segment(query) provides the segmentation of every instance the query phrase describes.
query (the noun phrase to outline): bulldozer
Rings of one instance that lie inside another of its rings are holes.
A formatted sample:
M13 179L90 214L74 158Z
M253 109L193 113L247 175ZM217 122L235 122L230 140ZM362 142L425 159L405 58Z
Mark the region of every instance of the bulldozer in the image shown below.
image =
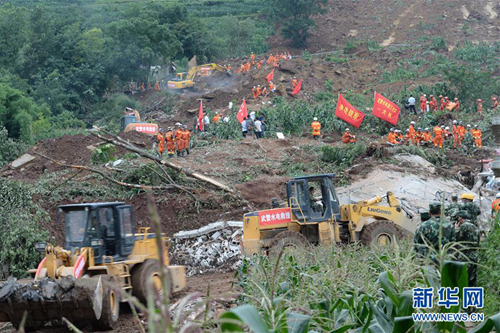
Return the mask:
M402 205L392 192L386 192L387 206L377 205L382 201L382 197L376 196L367 200L341 206L333 184L334 174L320 174L294 178L286 183L287 199L286 204L281 204L274 198L272 209L246 213L243 218L243 235L242 250L245 255L260 254L265 254L290 245L347 243L358 242L367 245L384 245L394 242L394 240L415 232L416 224L410 211Z
M124 132L136 131L147 135L154 136L158 134L159 128L158 124L141 121L141 117L138 111L132 108L126 107L125 110L124 115L121 120L121 130Z
M65 248L44 242L36 243L36 250L46 253L36 269L29 270L30 278L17 281L11 277L0 287L0 322L10 321L17 330L22 325L26 331L34 331L45 323L60 320L64 317L74 324L91 323L95 330L111 330L119 317L120 302L125 302L130 293L145 305L149 295L158 295L162 297L169 297L171 293L184 289L186 285L186 273L185 266L169 265L168 249L169 239L163 234L160 247L154 233L150 233L148 227L142 227L135 233L131 206L119 202L62 205L58 207L57 222L65 224ZM163 258L167 280L165 284L161 277L161 258ZM169 290L164 290L161 285L169 285Z
M197 75L202 77L212 75L212 71L217 71L222 73L226 75L230 75L226 68L214 63L205 64L191 67L188 72L176 73L176 77L173 79L168 81L167 84L168 89L178 90L181 89L192 88L195 84L194 80Z

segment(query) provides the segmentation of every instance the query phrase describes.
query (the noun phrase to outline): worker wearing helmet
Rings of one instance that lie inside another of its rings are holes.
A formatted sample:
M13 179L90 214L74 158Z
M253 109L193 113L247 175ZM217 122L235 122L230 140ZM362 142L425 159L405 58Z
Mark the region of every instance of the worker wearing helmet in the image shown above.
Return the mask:
M298 82L296 77L293 77L291 84L292 82L292 88L295 89L296 85L297 87Z
M312 133L313 139L318 140L320 139L321 131L321 125L318 121L317 117L315 117L314 116L313 121L311 124L312 129Z
M414 121L411 121L410 125L408 129L408 136L409 140L408 142L412 145L416 144L416 138L415 123Z
M499 103L496 97L492 97L493 104L492 108L495 112L497 110Z
M444 126L444 139L447 140L451 138L452 136L452 132L451 134L450 129L447 125L445 128Z
M459 102L458 98L455 97L454 99L454 103L456 104L454 108L457 112L458 111L460 110L460 100Z
M433 140L432 141L432 136L429 130L429 128L425 128L424 133L423 131L421 145L424 146L429 146Z
M156 140L157 138L157 145L159 157L161 158L164 150L165 144L165 138L163 135L163 130L164 129L160 128Z
M395 131L392 127L389 132L387 138L387 143L392 146L397 145L398 145L396 130Z
M492 203L491 219L492 218L494 218L496 214L500 209L500 192L496 194L495 199Z
M443 95L439 95L440 103L440 111L443 111L446 105L446 102L444 98L443 99Z
M167 151L169 159L170 158L174 157L175 153L175 138L172 127L168 127L167 130L167 131L164 136L166 141Z
M481 114L482 114L483 108L482 101L483 100L479 99L477 101L477 112Z
M427 110L426 109L427 98L425 94L421 94L420 99L420 105L421 113L423 113Z
M436 98L432 95L430 95L430 99L429 104L430 107L434 112L437 111L437 102Z
M420 146L421 142L423 139L423 133L422 128L419 127L415 133L415 142L417 146Z
M482 133L480 129L479 130L478 125L475 125L473 129L469 130L472 135L474 139L476 147L478 148L482 148Z
M464 138L467 131L465 127L464 126L462 121L460 121L458 127L458 146L460 147L462 146L462 142Z
M443 140L444 128L443 128L439 126L435 126L434 129L434 136L435 134L434 141L434 147L438 147L439 145L440 150L443 146Z
M176 146L177 157L180 157L183 150L183 142L181 138L183 134L183 125L179 123L176 123L176 124L178 128L176 129L174 134Z
M480 208L474 202L475 195L472 193L463 193L460 198L461 198L462 202L461 209L469 212L471 222L475 225L477 226L478 224L477 218L480 214Z
M349 128L346 128L342 138L342 142L347 144L348 143L352 143L356 142L355 136L352 134L350 132Z
M182 146L183 150L181 152L181 157L184 157L184 153L186 153L188 156L190 153L190 131L188 130L186 125L183 125L182 128L181 138L182 142Z

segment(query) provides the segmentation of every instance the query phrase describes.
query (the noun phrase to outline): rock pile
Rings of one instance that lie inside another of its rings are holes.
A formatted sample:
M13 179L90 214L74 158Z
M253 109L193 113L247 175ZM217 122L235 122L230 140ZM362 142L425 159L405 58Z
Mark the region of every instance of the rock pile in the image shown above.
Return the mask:
M199 274L229 269L234 270L241 264L241 258L240 243L242 236L242 230L243 222L235 221L227 222L216 222L195 230L183 231L174 234L172 238L171 257L172 263L183 265L187 266L187 275L191 276L195 274Z

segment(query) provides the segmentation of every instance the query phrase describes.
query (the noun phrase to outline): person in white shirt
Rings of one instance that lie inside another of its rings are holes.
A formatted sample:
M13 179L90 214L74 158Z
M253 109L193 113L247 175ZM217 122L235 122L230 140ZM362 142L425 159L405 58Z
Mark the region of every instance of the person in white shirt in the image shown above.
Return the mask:
M205 114L203 120L203 130L205 131L209 131L209 128L210 122L209 118L207 114Z
M247 118L245 117L241 124L242 128L242 135L245 139L247 134L248 130L247 125L247 120L246 120Z
M257 139L263 138L262 137L262 124L260 120L258 119L254 122L255 128L255 134Z
M410 97L408 99L409 108L410 112L412 112L416 115L417 113L416 112L415 105L416 101L414 97L412 96L414 95L410 95Z

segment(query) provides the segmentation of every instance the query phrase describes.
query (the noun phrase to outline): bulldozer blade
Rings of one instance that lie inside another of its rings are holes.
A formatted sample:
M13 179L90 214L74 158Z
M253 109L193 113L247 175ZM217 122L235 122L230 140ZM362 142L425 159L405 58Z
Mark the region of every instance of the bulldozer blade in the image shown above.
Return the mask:
M97 320L101 318L103 295L103 288L101 278L86 278L76 279L71 276L67 276L57 280L47 278L36 281L35 280L18 282L13 285L12 282L0 285L0 292L7 288L4 293L4 297L0 301L0 321L10 321L15 325L20 323L25 312L27 313L26 323L45 323L54 320L60 320L64 317L75 324Z

